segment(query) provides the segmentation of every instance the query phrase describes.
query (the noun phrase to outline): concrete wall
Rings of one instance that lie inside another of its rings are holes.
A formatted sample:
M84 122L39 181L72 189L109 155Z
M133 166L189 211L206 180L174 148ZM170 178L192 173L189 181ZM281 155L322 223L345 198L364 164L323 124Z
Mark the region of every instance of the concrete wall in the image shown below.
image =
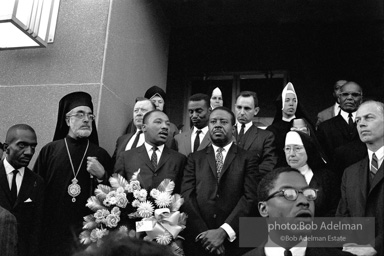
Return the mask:
M54 44L50 44L46 49L29 49L0 51L0 111L1 115L0 132L0 141L4 142L7 129L12 125L18 123L27 123L36 130L39 143L36 154L30 165L32 166L41 147L52 140L56 124L59 99L68 93L80 90L90 93L93 98L94 108L99 135L100 145L112 154L117 137L121 134L131 116L133 100L136 96L143 95L146 89L154 84L165 88L167 72L168 38L169 29L166 21L154 1L138 0L111 0L89 1L66 0L61 2Z

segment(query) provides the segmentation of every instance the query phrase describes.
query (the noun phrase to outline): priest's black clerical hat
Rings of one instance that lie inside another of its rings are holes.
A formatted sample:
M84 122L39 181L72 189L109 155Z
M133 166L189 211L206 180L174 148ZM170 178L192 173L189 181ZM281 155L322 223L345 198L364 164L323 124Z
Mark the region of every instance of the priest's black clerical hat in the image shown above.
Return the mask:
M66 116L68 112L75 108L79 106L88 106L93 112L93 108L92 97L88 93L80 91L76 92L73 92L66 95L60 100L59 105L58 115L56 128L54 136L53 141L62 139L66 137L68 133L69 128L66 122ZM93 120L92 125L92 132L88 139L94 144L98 145L98 137L95 123Z

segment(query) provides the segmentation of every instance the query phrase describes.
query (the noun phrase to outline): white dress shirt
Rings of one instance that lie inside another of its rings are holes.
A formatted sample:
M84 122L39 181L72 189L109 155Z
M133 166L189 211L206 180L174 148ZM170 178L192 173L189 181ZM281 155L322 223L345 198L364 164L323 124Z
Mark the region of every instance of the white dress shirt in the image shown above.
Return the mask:
M225 223L220 226L220 227L224 229L227 234L229 238L227 239L231 242L233 242L236 238L236 233L230 225L226 223ZM223 154L223 163L224 163L228 152L233 143L234 142L230 142L229 144L223 147L222 156ZM217 151L218 147L212 144L215 153L215 157L216 159Z
M271 256L284 255L285 248L283 248L275 243L268 237L268 240L266 244L265 243L264 251L266 255L267 256ZM302 241L296 246L289 249L291 251L292 255L293 256L305 256L305 254L307 246L307 242L306 241Z
M125 151L130 150L134 141L140 130L138 129L136 132L131 138L127 144L125 148ZM138 147L142 145L145 141L144 133L141 133L136 147Z
M157 164L158 164L161 157L162 153L164 149L164 144L163 144L159 146L156 146L157 148L156 152L155 152L157 156ZM149 159L151 159L153 152L153 146L146 142L144 144L148 155L149 157Z
M383 146L375 152L372 151L368 149L369 163L370 170L371 168L372 156L374 152L378 160L378 165L379 169L380 167L383 162L384 158L384 146Z
M12 184L13 174L13 170L14 172L15 168L10 165L6 158L5 158L3 162L4 164L6 174L9 185L9 189L11 190ZM16 175L17 195L18 194L21 186L25 170L25 168L23 167L19 169L17 169L19 171Z
M346 122L348 125L349 121L349 113L345 111L344 112L341 108L340 114ZM356 111L354 112L352 112L352 119L354 123L355 121L356 115Z
M204 137L208 132L208 126L205 127L201 129L199 129L195 127L194 126L191 134L191 152L193 152L194 147L194 143L196 136L196 132L197 130L201 130L201 133L199 135L200 145L201 143L204 138Z
M244 135L248 130L253 124L252 120L251 122L246 123L244 129ZM238 122L236 123L237 133L238 134L240 134L240 132L242 124Z

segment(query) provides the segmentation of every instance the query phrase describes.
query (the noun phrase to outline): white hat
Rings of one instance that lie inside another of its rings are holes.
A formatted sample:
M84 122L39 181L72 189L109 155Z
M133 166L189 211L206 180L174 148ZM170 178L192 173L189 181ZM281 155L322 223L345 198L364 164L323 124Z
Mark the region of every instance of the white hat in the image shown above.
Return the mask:
M285 145L299 145L303 146L303 144L302 140L300 136L297 132L291 131L286 134Z
M298 104L298 100L297 95L294 88L292 83L290 81L284 88L282 94L282 111L284 108L285 100L287 92L288 93L293 93L296 97L296 101Z

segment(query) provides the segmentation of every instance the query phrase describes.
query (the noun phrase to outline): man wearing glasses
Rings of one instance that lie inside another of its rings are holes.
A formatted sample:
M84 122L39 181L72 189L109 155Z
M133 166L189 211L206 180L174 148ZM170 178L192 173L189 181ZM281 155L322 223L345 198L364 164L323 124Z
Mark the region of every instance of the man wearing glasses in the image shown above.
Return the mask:
M362 101L363 92L361 87L356 82L348 82L341 87L339 95L339 99L341 111L338 115L326 121L321 123L318 127L317 137L325 153L330 161L336 161L335 152L337 148L352 142L355 143L360 144L355 122L356 112ZM349 156L345 157L349 159ZM358 162L360 159L356 159Z
M308 186L303 175L298 170L288 167L283 167L274 170L266 174L258 185L258 209L261 216L265 218L273 218L276 220L284 221L289 219L295 221L310 221L314 218L315 208L314 200L316 200L318 191ZM329 255L335 256L340 255L353 255L335 248L320 248L308 247L307 241L287 241L281 238L288 234L286 230L275 230L275 232L270 232L265 242L260 246L248 252L243 256L296 256ZM292 232L300 232L298 231L289 231Z
M111 157L104 149L98 146L98 141L96 127L94 122L95 118L91 96L84 92L74 92L65 96L60 100L58 118L54 141L43 147L34 167L34 171L41 175L46 183L43 225L43 236L42 247L43 255L71 255L73 245L82 229L83 217L89 214L89 210L85 205L99 183L107 183L109 175L113 169Z

